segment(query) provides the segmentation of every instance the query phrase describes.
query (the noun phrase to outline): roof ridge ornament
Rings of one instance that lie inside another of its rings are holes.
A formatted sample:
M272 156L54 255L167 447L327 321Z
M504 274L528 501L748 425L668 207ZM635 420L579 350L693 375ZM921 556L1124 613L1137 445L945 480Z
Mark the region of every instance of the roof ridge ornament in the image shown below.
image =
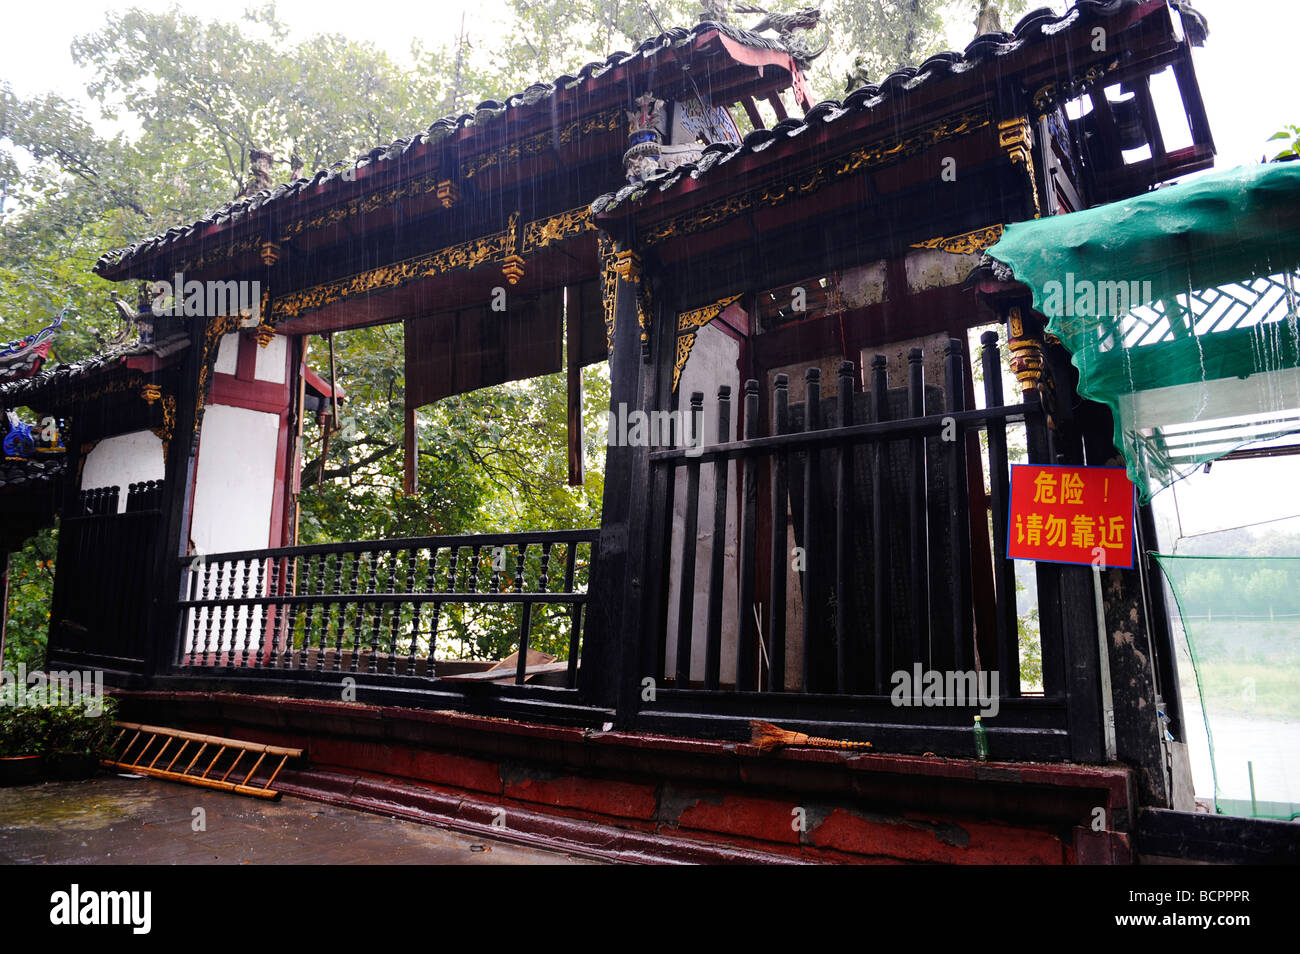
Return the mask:
M796 60L805 65L820 56L828 48L830 40L829 29L820 47L813 47L806 39L807 34L819 25L825 25L819 8L804 7L792 13L773 12L757 5L741 3L734 6L734 11L739 14L762 14L762 19L747 29L756 34L768 30L775 31L781 44Z

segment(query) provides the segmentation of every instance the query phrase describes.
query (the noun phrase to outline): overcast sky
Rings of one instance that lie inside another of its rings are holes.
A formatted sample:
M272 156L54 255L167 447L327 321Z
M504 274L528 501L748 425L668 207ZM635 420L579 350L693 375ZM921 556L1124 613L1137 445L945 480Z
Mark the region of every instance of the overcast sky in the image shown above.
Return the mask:
M1300 4L1293 0L1194 0L1194 6L1210 20L1209 44L1196 54L1197 68L1220 155L1220 166L1257 161L1266 149L1264 141L1285 122L1300 123L1300 99L1297 95L1295 37L1300 34ZM464 14L472 39L485 49L505 25L506 0L432 2L417 4L358 4L350 0L282 0L276 5L280 17L299 38L321 32L336 32L374 43L405 63L412 38L418 37L426 46L437 46L455 36ZM57 0L53 3L14 3L4 11L6 28L0 46L0 79L6 79L24 96L51 89L69 97L82 97L85 77L72 63L68 47L74 37L100 27L106 11L134 6L160 10L172 5L162 0L141 0L133 5L99 0ZM185 11L208 18L234 19L243 7L237 0L187 0L179 4ZM964 17L955 24L950 43L959 50L969 39L969 24Z

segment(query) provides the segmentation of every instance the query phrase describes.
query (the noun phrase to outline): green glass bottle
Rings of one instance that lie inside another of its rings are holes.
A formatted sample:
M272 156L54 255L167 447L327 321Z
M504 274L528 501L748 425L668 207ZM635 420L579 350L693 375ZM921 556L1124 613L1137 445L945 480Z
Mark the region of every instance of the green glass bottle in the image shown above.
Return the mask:
M989 757L988 736L980 716L975 716L973 730L977 760L984 761L988 761Z

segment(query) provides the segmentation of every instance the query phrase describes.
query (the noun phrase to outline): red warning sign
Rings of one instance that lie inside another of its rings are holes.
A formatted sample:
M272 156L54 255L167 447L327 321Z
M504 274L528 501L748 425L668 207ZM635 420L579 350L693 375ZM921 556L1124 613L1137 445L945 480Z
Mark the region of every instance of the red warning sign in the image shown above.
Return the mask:
M1126 568L1133 567L1133 534L1134 488L1123 468L1028 465L1012 465L1007 554L1009 558Z

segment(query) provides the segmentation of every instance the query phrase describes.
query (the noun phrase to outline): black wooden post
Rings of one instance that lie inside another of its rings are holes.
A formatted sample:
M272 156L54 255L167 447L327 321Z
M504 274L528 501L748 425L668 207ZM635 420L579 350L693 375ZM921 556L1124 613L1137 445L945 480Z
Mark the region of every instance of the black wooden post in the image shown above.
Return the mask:
M721 657L726 528L730 463L726 457L718 457L713 464L715 484L714 517L711 541L705 680L706 689L716 691L720 684L720 663ZM717 443L722 444L730 443L730 386L721 384L718 391Z
M785 653L786 639L788 532L788 452L778 451L772 456L771 509L770 603L769 641L770 661L769 689L778 692L785 691ZM788 375L778 373L774 379L772 425L772 435L786 434L789 429L789 410Z
M677 688L688 688L690 682L695 586L700 474L700 462L696 457L687 461L686 511L682 534L682 554L679 585L677 627L675 684ZM703 392L691 393L689 406L690 422L686 426L690 441L698 440L702 425Z
M822 616L820 576L822 569L819 558L818 539L820 468L819 453L815 445L810 444L804 454L803 548L802 597L803 648L802 655L803 670L801 679L802 691L809 692L819 689L817 669L821 661ZM815 367L807 369L805 376L804 431L820 430L820 370Z
M836 689L843 694L853 688L850 672L849 615L850 563L852 559L852 465L854 453L854 445L840 444L837 449L835 537L836 541L835 571L836 577L835 641L836 651ZM837 388L839 426L843 428L853 424L854 364L846 361L839 366Z
M1000 678L1000 691L1006 697L1020 696L1018 620L1014 562L1007 558L1009 486L1007 436L1005 422L990 422L987 430L990 465L990 491L992 518L998 656L996 661ZM986 408L1003 406L1004 400L997 332L989 331L982 335L982 357ZM983 661L986 666L992 661Z
M640 703L643 649L652 634L646 633L646 575L651 563L647 549L653 518L670 519L670 514L654 514L655 500L650 486L649 446L625 446L612 442L607 451L601 530L592 569L585 648L579 683L587 702L615 709L618 724L630 726ZM638 316L639 269L629 268L610 282L613 256L607 262L607 283L613 285L613 302L607 304L607 317L613 320L611 367L611 415L657 407L664 367L671 374L675 310L659 295L649 334L651 361L642 361L640 324Z
M757 460L753 454L745 456L742 465L742 495L737 629L738 635L736 688L741 691L752 690L758 687L758 643L760 636L756 619L755 580L757 545ZM745 383L744 408L744 436L747 441L758 436L759 399L757 380L749 379Z

